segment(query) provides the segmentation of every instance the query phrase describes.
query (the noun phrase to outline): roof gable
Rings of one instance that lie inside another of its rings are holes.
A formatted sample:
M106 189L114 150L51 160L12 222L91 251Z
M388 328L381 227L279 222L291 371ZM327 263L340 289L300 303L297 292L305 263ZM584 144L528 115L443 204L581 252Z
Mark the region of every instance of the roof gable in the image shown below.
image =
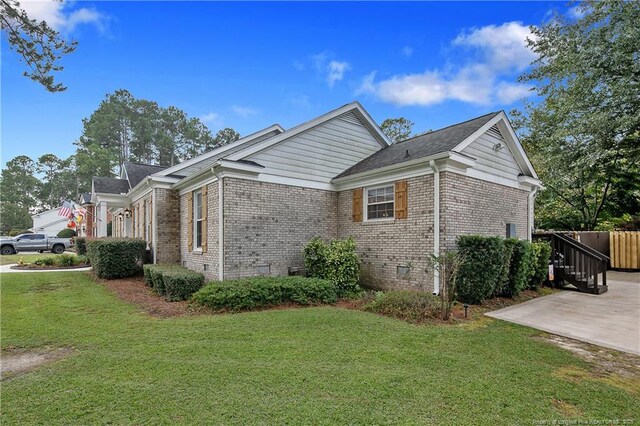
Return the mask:
M443 152L454 151L457 146L471 136L499 114L501 112L494 112L467 121L429 132L389 146L364 159L335 177L338 178L352 175L417 159L424 158Z
M114 194L124 194L128 193L129 189L129 183L127 180L115 178L105 177L93 177L93 193Z
M162 166L136 163L126 162L122 165L129 183L130 189L134 188L137 185L146 177L152 174L157 173L167 168L166 166Z

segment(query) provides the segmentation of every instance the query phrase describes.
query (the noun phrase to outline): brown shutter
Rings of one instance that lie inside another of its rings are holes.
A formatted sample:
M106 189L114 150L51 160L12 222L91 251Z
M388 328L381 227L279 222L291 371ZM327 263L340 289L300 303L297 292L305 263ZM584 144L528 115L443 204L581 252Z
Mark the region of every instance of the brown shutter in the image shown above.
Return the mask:
M352 218L354 222L362 222L363 218L363 188L357 188L352 191L353 200L352 209Z
M405 180L395 182L395 188L394 192L395 196L395 204L394 202L395 210L395 219L407 219L408 214L407 203L407 181Z
M193 251L193 192L189 192L188 197L187 215L188 219L188 227L187 231L188 241L188 251Z
M208 189L207 185L202 187L202 218L203 216L202 225L202 252L206 254L208 247L208 228L207 224L208 216Z

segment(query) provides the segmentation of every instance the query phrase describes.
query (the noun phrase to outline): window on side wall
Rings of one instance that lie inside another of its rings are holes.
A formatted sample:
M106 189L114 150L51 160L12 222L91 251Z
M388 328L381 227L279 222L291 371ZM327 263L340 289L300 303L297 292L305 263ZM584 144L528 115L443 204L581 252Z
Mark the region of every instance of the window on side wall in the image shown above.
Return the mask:
M203 234L202 230L203 230L202 191L194 191L193 200L193 222L194 248L200 249L202 248Z
M366 193L366 206L367 220L386 219L390 219L394 218L394 184L384 186L371 188L367 188Z

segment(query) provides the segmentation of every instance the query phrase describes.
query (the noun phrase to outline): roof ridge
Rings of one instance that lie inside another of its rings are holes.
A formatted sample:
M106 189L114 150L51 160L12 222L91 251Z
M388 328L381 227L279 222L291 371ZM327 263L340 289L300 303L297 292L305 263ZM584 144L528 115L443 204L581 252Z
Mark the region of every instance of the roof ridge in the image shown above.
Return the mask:
M153 164L149 164L137 162L128 161L124 161L123 164L129 164L146 166L155 167L160 167L167 168L170 166L165 166Z
M504 110L499 110L501 111L497 111L485 114L459 122L437 129L420 134L396 143L395 145L410 141L417 138L428 134L432 134L449 128L467 123L484 117L490 116L494 116L502 112Z

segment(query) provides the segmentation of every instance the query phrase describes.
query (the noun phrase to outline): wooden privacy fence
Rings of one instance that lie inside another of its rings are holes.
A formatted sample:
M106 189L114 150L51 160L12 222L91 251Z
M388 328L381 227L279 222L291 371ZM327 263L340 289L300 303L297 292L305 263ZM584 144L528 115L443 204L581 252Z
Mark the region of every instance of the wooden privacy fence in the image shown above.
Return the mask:
M612 231L609 238L610 242L610 253L611 267L613 268L628 269L640 269L639 249L640 245L640 231Z

